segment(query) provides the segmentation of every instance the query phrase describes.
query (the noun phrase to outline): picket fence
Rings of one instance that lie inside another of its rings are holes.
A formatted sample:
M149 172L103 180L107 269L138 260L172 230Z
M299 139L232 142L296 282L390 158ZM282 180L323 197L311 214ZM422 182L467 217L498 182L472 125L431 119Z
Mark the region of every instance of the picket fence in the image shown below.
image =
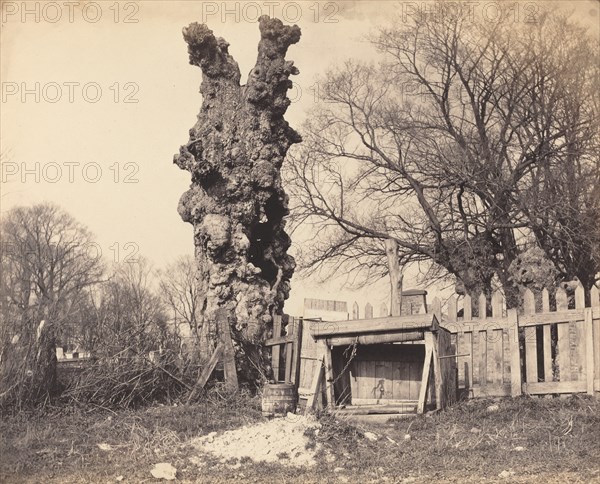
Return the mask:
M570 296L563 286L553 291L543 289L537 300L532 291L526 290L523 295L523 305L518 309L504 310L505 303L501 292L495 292L491 299L491 317L484 294L477 297L478 317L472 317L473 299L468 295L464 296L462 303L462 316L458 316L458 297L450 297L447 314L442 316L441 325L449 330L453 335L458 364L458 379L459 391L471 397L483 396L561 394L585 392L589 394L600 391L600 300L598 288L593 287L590 293L590 307L586 307L584 288L579 283Z
M463 397L483 397L583 393L593 394L600 391L600 298L598 288L594 286L590 292L590 303L586 308L584 287L577 283L568 283L569 293L562 287L544 290L536 296L529 289L524 292L522 305L517 309L507 310L503 294L499 291L493 293L489 302L483 294L473 297L469 295L449 297L445 313L441 312L442 302L435 297L428 307L437 316L441 326L450 332L458 369L458 394ZM308 335L304 335L303 358L316 361L302 366L301 385L307 383L317 359L310 353L313 345ZM373 319L373 305L367 303L362 314L356 301L352 306L352 319ZM387 316L387 306L381 305L378 316Z

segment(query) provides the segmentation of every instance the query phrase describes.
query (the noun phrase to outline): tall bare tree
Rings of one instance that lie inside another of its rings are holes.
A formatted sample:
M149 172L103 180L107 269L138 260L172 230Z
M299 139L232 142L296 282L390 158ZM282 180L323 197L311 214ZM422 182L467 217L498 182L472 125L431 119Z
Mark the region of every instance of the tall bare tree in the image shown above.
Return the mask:
M205 293L202 289L200 280L198 281L194 258L190 256L182 256L163 270L160 275L160 287L162 296L167 306L176 318L188 325L194 340L195 351L199 357L208 357L212 347L208 332L210 328L204 325L202 314L202 309L205 302Z
M1 261L2 267L1 286L5 317L4 325L25 339L33 336L41 319L45 319L60 333L61 327L66 324L78 302L85 294L85 290L102 279L103 265L96 253L93 235L86 228L58 206L46 203L27 207L17 207L9 211L1 220Z
M398 244L398 259L407 262L430 260L433 268L457 277L469 292L490 291L493 276L499 276L511 304L516 304L516 285L508 268L529 242L544 246L535 229L544 224L535 219L528 199L543 193L539 172L551 172L556 191L563 189L557 172L564 163L576 171L577 162L597 173L597 161L592 161L598 102L597 91L589 88L597 77L597 49L583 31L558 12L544 12L535 25L517 24L506 18L493 23L472 18L468 11L455 10L449 15L416 15L412 23L395 22L390 29L381 29L372 39L385 58L378 66L351 61L330 71L319 85L320 102L304 128L304 144L294 153L288 174L295 224L311 223L318 231L304 266L317 267L325 262L345 261L351 253L362 256L353 267L364 274L384 260L381 242L392 239ZM584 208L589 221L592 195L585 176L567 179L589 195L574 199L572 207ZM542 207L553 200L547 197L535 212L554 215ZM581 233L569 241L571 249L582 242ZM584 92L576 79L587 79ZM566 69L570 56L578 60ZM598 272L598 259L590 270Z

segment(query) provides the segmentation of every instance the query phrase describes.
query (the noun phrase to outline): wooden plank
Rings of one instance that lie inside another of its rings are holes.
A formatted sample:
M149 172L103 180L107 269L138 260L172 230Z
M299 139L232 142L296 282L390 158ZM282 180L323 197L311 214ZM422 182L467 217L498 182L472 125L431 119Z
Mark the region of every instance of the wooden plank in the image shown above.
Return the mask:
M510 329L511 325L507 322L506 318L498 319L489 318L483 321L477 319L469 321L465 321L453 323L445 323L442 327L451 333L456 334L460 332L470 332L480 330L495 329L493 330Z
M333 382L334 382L333 369L331 350L330 347L325 344L325 342L320 342L323 347L324 363L324 370L325 378L324 382L325 386L325 391L327 406L332 409L335 405L335 400Z
M411 394L411 385L410 376L411 363L407 362L396 362L395 365L395 369L394 376L398 378L398 379L394 381L394 399L410 399L414 397Z
M594 392L594 356L593 333L593 320L591 307L585 310L584 334L585 344L585 361L587 393L593 396Z
M523 392L529 394L549 394L572 393L587 392L587 383L584 381L568 381L564 382L560 381L558 382L549 382L527 383L523 383Z
M553 368L552 351L551 328L550 324L543 324L543 351L544 381L549 382L553 381ZM550 312L549 297L549 292L545 287L542 292L542 311L546 313Z
M478 319L483 320L487 318L487 301L486 296L483 292L479 295L478 302Z
M288 332L288 336L292 338L292 342L286 343L285 362L285 383L293 383L292 377L293 365L293 349L295 337L294 330L295 330L293 320L287 324Z
M308 415L311 411L315 411L318 403L319 397L321 394L321 387L323 383L324 378L323 371L323 358L322 356L318 358L318 363L316 366L311 385L307 403L305 411L305 415Z
M274 380L276 383L280 381L280 354L281 350L279 345L272 347L272 365L274 377ZM273 315L273 339L281 337L281 315Z
M600 306L600 291L597 286L593 285L590 291L591 307L594 308L599 308Z
M214 351L209 361L203 370L187 400L188 403L193 400L198 393L199 390L203 388L206 384L215 367L222 356L224 347L222 341Z
M472 341L472 354L471 358L472 370L472 380L474 386L480 383L479 368L479 356L481 343L480 339L481 335L479 331L474 331L471 333Z
M362 360L358 360L354 359L356 371L356 386L357 390L356 393L353 393L353 402L355 398L370 398L370 389L371 385L370 382L367 383L368 378L366 373L367 369L366 362Z
M439 358L438 338L436 333L425 333L425 345L430 344L432 347L432 354L435 388L436 408L439 410L445 408L446 404L444 396L441 368L441 364Z
M537 338L536 327L527 327L524 329L525 345L525 363L526 383L533 383L538 382L537 348ZM525 289L523 297L524 301L524 314L535 314L535 301L533 292L529 289Z
M470 295L466 294L464 297L463 306L463 321L473 320L472 319L472 299Z
M512 397L516 397L522 394L520 357L519 340L519 335L518 314L516 309L508 309L508 318L513 324L513 328L509 332L510 343L509 348L511 360L510 365L511 385L510 383Z
M448 303L448 321L451 322L456 322L457 320L457 297L454 295L449 298Z
M409 395L408 393L410 399L419 399L422 378L424 363L411 362L407 364L408 368L408 379Z
M479 362L479 381L481 386L487 385L488 381L488 353L491 346L488 340L488 331L479 331L479 352L478 356Z
M219 308L216 312L217 325L219 332L220 339L223 344L223 350L222 359L224 368L225 386L229 391L235 391L239 389L235 359L235 354L232 341L228 310L224 308Z
M309 325L309 331L314 338L324 338L330 336L351 335L365 333L382 332L386 332L398 330L406 330L431 329L434 324L434 314L420 314L418 315L394 316L383 318L329 322L327 324L311 322Z
M293 318L294 327L293 357L292 368L292 376L291 380L295 385L298 389L300 384L301 370L301 362L303 326L303 320L300 318Z
M417 414L422 414L424 411L427 392L428 383L432 360L432 349L431 345L426 345L426 349L423 369L419 394L417 409Z
M504 365L503 340L503 330L494 330L490 333L492 333L493 342L492 346L493 350L493 360L492 365L495 365L494 372L494 377L492 380L493 383L502 384L503 382Z
M375 362L376 398L383 400L388 400L392 398L391 374L392 368L392 361L381 361L379 362Z
M472 388L472 332L456 332L457 336L455 342L455 346L456 354L469 354L467 356L456 359L458 380L457 384L459 388ZM448 324L443 326L452 334L454 332L448 328L456 329L457 313L457 297L451 296L448 301Z
M281 336L276 338L272 338L265 340L264 345L267 346L273 346L285 344L289 343L293 343L294 339L294 335L284 335L286 336Z
M567 324L558 324L557 330L558 336L558 360L559 380L562 382L569 381L570 377L570 358L569 335L569 328ZM567 294L563 288L558 288L556 292L556 299L557 311L564 311L568 309ZM583 320L583 311L581 311L582 318Z
M464 359L463 363L465 375L465 387L469 389L473 388L473 377L474 371L473 364L474 358L473 337L473 333L465 333L464 348L464 353L469 353L469 356Z
M355 343L365 345L384 343L416 341L422 340L424 336L424 332L420 331L412 331L404 332L392 331L394 332L368 335L370 334L346 337L336 337L326 338L327 344L331 346L347 346Z
M548 324L561 323L573 321L584 321L584 315L583 310L575 309L567 310L567 304L565 304L565 309L563 310L557 308L557 312L543 313L539 313L521 316L519 319L519 327L536 326L543 324ZM559 293L559 290L565 292L560 288L557 292L557 298Z
M579 380L586 381L586 357L585 326L585 322L571 322L570 327L571 333L573 337L571 343L571 380ZM575 309L585 310L585 294L583 286L580 281L575 290Z
M503 329L502 332L502 337L503 359L503 375L502 384L510 384L510 378L511 364L510 357L511 359L510 350L510 330Z
M453 404L456 400L458 387L456 378L457 362L455 355L455 348L451 342L451 336L446 330L440 330L437 334L438 351L439 355L440 367L442 378L442 391L444 408L449 405Z
M487 358L489 345L488 338L488 332L487 331L479 331L479 352L478 356L479 362L479 381L481 386L487 385L488 363ZM478 317L481 322L481 327L483 328L487 327L487 321L485 321L487 317L487 303L485 294L481 293L478 299L478 310L479 314Z
M491 383L503 384L503 352L502 329L495 329L488 332L492 339L492 349L493 355L491 365L494 369L493 375L490 379ZM495 290L492 296L492 319L503 318L503 311L504 301L501 291Z
M345 416L348 415L364 415L395 414L412 412L416 412L417 401L410 401L398 403L380 404L371 404L369 400L361 401L355 405L347 406L342 409L336 409L335 415Z
M511 385L509 384L488 384L485 386L475 386L472 390L471 394L472 398L486 398L506 396L510 396L512 392Z

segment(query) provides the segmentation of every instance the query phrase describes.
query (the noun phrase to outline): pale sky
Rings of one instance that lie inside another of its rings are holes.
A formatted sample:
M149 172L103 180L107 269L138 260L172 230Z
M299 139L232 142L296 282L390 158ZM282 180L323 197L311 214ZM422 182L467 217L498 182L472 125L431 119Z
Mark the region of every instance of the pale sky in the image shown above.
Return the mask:
M230 52L240 65L243 80L255 62L259 36L257 16L272 13L286 23L297 23L303 31L300 42L289 49L287 59L294 61L301 74L293 78L296 88L288 95L294 100L285 117L298 131L314 101L314 79L331 65L350 58L374 59L374 52L361 36L389 20L395 9L427 8L427 2L355 1L331 2L301 1L212 2L186 1L129 1L61 2L2 1L2 28L0 40L2 96L0 123L2 166L0 214L15 206L50 201L57 203L94 232L105 257L112 258L118 245L121 259L137 248L159 268L181 255L193 253L192 226L182 221L177 212L178 197L188 188L190 175L172 164L172 157L188 139L188 130L193 126L202 101L199 91L201 69L190 65L180 29L194 21L207 23L212 30L230 43ZM301 314L303 297L359 301L362 307L368 299L377 311L387 292L386 281L358 293L340 292L337 287L304 283L294 278L286 312L293 315ZM597 0L567 2L581 21L597 33L600 7ZM475 14L493 15L498 2L473 2ZM534 2L519 2L519 17L535 11Z

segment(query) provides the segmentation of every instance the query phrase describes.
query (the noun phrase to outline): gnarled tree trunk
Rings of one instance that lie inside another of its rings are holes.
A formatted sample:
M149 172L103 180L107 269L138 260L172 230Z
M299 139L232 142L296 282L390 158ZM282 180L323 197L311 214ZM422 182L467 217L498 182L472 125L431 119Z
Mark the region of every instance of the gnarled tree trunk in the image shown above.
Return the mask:
M280 170L288 147L302 140L283 118L290 101L286 92L293 85L288 76L299 73L291 61L284 61L288 47L300 39L300 28L284 26L281 21L263 15L259 20L261 36L256 64L249 74L247 84L240 87L240 72L237 64L228 51L229 44L222 38L216 38L206 25L192 24L183 30L190 57L190 63L202 68L203 78L200 91L203 96L203 104L196 124L191 128L189 142L181 147L173 162L192 174L192 186L181 198L178 210L184 221L193 224L196 261L200 280L205 283L206 295L203 311L204 322L213 325L220 307L228 312L238 357L250 358L244 365L245 370L252 367L263 373L266 367L262 362L260 344L270 328L273 315L281 312L284 301L289 295L290 282L295 266L294 260L287 252L291 242L285 231L285 216L288 212L288 200L281 183Z

